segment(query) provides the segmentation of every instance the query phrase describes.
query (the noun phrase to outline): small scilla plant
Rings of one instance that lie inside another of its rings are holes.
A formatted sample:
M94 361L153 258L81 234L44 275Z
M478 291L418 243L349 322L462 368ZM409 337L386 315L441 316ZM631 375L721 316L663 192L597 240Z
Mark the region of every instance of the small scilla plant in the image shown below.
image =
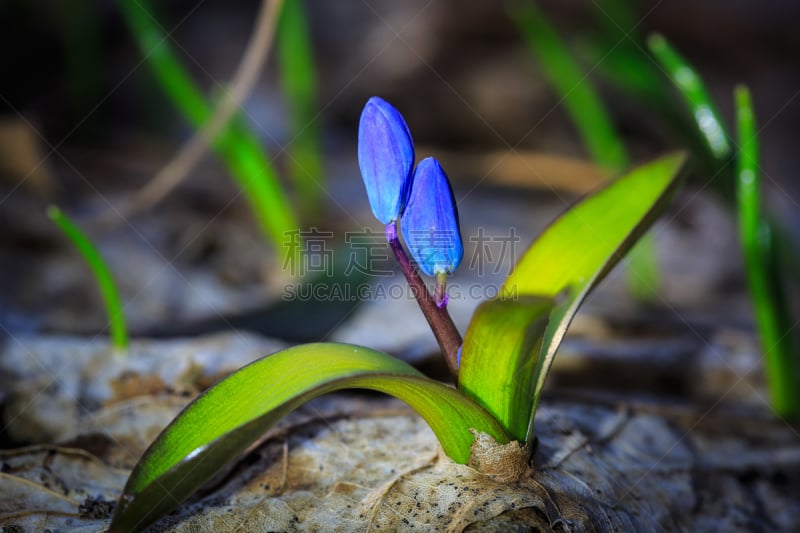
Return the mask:
M497 298L480 304L462 338L447 312L446 278L459 266L463 253L456 203L447 177L438 161L428 158L417 165L410 131L398 110L376 96L368 101L361 116L358 147L359 162L372 210L386 228L386 237L438 342L456 383L456 387L428 378L409 365L385 353L361 346L323 342L296 346L259 359L223 379L187 406L153 442L130 474L112 521L112 532L143 528L171 510L261 437L267 429L302 404L325 393L345 389L368 389L390 394L406 402L430 425L447 456L457 463L468 463L477 433L487 435L502 444L514 441L531 450L534 416L546 376L561 340L580 303L655 219L677 187L683 154L667 155L631 171L569 209L540 234L505 281ZM406 253L400 234L420 270L436 280L432 295Z

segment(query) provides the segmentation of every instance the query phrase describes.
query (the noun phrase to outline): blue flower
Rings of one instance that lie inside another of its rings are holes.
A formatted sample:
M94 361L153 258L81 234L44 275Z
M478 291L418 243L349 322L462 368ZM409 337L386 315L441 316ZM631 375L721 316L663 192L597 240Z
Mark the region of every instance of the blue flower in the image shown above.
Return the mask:
M386 101L378 97L371 97L364 108L360 119L358 141L358 155L359 165L373 213L382 223L387 224L398 219L407 201L410 190L415 157L413 142L407 125L399 111Z
M427 158L420 162L415 171L410 197L401 218L401 230L407 246L421 270L429 276L451 273L457 268L463 256L463 247L460 233L457 209L449 181L438 161L433 158Z

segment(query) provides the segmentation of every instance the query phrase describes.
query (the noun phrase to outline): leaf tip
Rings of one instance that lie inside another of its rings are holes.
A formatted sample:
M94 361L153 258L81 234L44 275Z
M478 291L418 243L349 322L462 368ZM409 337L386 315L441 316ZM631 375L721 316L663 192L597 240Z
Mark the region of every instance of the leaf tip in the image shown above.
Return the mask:
M650 34L647 38L647 43L648 47L651 51L655 51L663 48L667 45L667 41L661 33L655 32Z

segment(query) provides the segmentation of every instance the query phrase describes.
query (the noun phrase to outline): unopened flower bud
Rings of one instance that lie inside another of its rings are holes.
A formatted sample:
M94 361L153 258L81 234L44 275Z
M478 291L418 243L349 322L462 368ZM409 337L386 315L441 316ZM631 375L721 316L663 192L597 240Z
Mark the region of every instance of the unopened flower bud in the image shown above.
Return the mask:
M407 246L420 269L427 275L449 274L457 268L463 258L463 247L460 233L457 209L450 183L439 162L433 158L427 158L420 162L415 171L410 197L401 219L401 230Z
M378 97L371 97L364 108L360 119L358 139L358 155L359 165L373 213L385 225L399 218L407 202L410 189L415 157L413 142L407 125L399 111L386 101Z

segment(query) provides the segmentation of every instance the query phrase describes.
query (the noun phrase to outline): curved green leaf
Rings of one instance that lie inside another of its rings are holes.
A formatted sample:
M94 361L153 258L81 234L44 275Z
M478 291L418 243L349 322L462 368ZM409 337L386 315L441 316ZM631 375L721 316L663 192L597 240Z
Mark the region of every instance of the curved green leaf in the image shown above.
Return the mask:
M576 310L587 294L624 255L643 232L650 226L677 188L679 171L686 160L684 153L675 153L663 157L635 169L594 194L586 198L564 213L543 232L526 252L506 281L501 291L501 297L507 299L528 295L554 297L566 291L567 297L554 308L546 328L540 354L536 360L533 414L554 355ZM528 438L532 436L530 423Z
M405 401L421 415L432 428L446 453L456 462L466 463L474 437L469 430L473 428L491 435L500 442L509 442L500 423L474 401L452 388L427 378L405 363L386 354L358 346L339 344L309 344L291 348L255 361L221 381L194 401L160 434L137 464L128 480L112 522L111 531L127 531L144 527L175 507L215 474L221 467L241 453L284 416L304 403L325 393L348 388L362 388L384 392Z
M121 296L112 275L109 267L102 257L99 251L86 234L68 217L57 206L50 206L47 210L48 217L53 220L62 232L72 243L82 256L90 268L95 278L105 304L113 345L119 350L126 350L128 346L128 336Z
M526 438L534 395L534 369L548 318L554 304L552 299L527 296L514 300L494 300L485 302L478 307L468 327L463 345L459 373L459 388L487 409L501 423L512 438L522 441Z
M554 28L533 1L520 1L509 4L509 12L527 39L542 68L542 72L556 91L594 161L599 165L618 173L628 166L630 157L608 111L588 78L591 72L584 72ZM642 301L652 300L656 296L660 282L660 274L655 243L644 235L636 248L630 254L628 284L633 294ZM633 25L628 31L635 29L629 7L623 1L597 8L605 13L603 19L616 33L622 31L626 42L628 34L621 30L615 19L612 24L608 24L610 15L603 10L608 9ZM633 76L638 80L647 79L642 74L646 70L638 69ZM604 50L602 58L594 63L601 64L608 58L610 52ZM641 59L650 70L654 67L647 61ZM616 43L612 49L617 50Z

